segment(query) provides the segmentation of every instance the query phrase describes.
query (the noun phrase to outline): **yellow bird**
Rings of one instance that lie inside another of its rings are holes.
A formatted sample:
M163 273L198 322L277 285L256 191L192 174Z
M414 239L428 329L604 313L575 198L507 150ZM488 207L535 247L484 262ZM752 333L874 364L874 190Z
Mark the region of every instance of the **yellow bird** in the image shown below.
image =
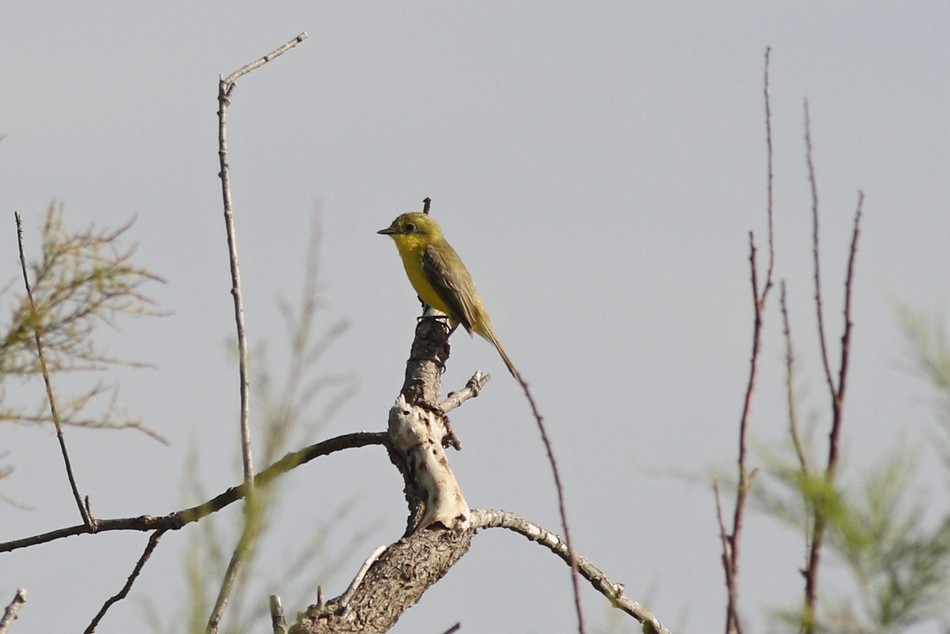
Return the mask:
M490 342L498 351L512 376L520 382L520 375L498 339L485 306L466 267L454 249L445 239L437 222L429 216L420 212L410 212L398 216L389 227L377 233L390 236L395 242L409 279L417 294L424 303L446 314L449 318L452 329L461 324L469 334L476 333Z

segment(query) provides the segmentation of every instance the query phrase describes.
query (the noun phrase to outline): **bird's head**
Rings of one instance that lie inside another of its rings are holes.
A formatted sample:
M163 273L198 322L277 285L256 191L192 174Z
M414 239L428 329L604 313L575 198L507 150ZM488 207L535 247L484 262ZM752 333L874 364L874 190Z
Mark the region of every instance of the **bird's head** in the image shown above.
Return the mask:
M442 239L442 232L437 222L429 216L420 212L409 212L398 216L389 227L378 231L379 234L391 236L400 248L410 248L423 247L433 241Z

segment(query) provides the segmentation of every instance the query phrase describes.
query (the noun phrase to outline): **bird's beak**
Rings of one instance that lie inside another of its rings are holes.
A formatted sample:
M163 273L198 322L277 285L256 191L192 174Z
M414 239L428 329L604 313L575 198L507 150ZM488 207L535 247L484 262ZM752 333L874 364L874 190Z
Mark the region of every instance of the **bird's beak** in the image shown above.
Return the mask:
M392 235L396 233L396 232L391 226L377 231L378 234L387 235Z

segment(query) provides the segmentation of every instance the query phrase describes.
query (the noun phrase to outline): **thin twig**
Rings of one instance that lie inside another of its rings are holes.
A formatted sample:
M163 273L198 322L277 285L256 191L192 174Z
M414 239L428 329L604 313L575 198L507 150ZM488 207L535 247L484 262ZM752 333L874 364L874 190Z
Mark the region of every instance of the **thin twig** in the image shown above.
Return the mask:
M747 497L751 485L751 481L746 461L748 429L761 355L764 301L765 293L759 296L756 250L753 234L749 232L750 248L750 273L754 312L753 340L748 379L745 392L739 426L738 453L737 459L738 477L736 493L736 501L733 513L731 533L727 534L725 538L729 547L723 552L726 569L727 597L727 617L725 629L726 634L741 634L741 625L738 615L738 578L740 543Z
M624 594L624 586L608 578L603 572L587 559L579 555L570 553L565 539L524 518L505 511L489 509L472 509L472 528L505 528L516 532L548 549L570 565L576 565L581 576L589 581L596 590L611 601L613 606L620 609L644 624L643 632L653 632L657 634L670 634L669 630L660 623L659 619L639 603L632 600Z
M832 422L829 434L828 460L825 471L826 484L831 485L834 479L838 461L840 432L843 421L843 410L845 389L850 356L850 340L852 327L851 314L851 295L863 202L863 191L859 193L852 234L845 281L844 320L837 384L831 370L826 339L821 298L819 258L818 199L815 175L813 164L808 103L806 99L804 106L805 123L806 158L812 193L813 238L812 243L814 266L815 297L820 345L825 376L832 406ZM816 608L818 593L818 576L827 521L826 514L816 505L812 527L811 538L805 572L805 599L802 631L806 634L813 634L817 627Z
M820 266L819 211L819 202L813 156L813 151L810 130L810 118L808 102L805 98L804 105L804 117L807 171L810 185L812 202L812 247L814 274L814 287L819 339L822 362L828 389L834 403L836 390L831 371L824 325L821 287Z
M253 488L247 488L245 511L245 520L242 527L242 532L232 553L207 624L206 631L211 634L217 631L231 596L237 577L238 572L243 562L247 557L253 542L257 535L257 530L258 521L249 515L255 511L246 509L253 508L255 497Z
M794 358L790 322L787 308L786 287L784 280L780 283L780 303L783 325L783 334L786 350L785 360L786 372L786 396L789 419L789 429L801 473L806 476L809 472L809 467L803 444L799 433L797 413L794 396Z
M771 47L767 47L765 55L763 92L764 96L767 155L767 208L769 261L762 301L773 284L776 258L776 251L774 237L774 205L773 174L773 148L770 93L770 67Z
M85 630L85 634L91 634L95 629L110 607L127 596L134 582L153 552L166 529L159 529L152 533L144 550L123 587L117 594L109 598L103 605Z
M727 593L727 611L726 632L738 631L741 627L738 620L737 610L738 596L738 589L736 577L737 567L733 562L733 540L725 524L723 514L720 489L718 479L714 479L713 485L716 513L720 536L720 541L722 550L721 559L724 571Z
M850 345L853 323L851 316L854 270L858 243L860 235L860 225L864 196L863 191L859 191L857 206L854 219L845 283L845 296L843 313L844 325L841 340L840 360L837 389L835 396L836 405L835 416L829 436L829 443L828 468L829 477L833 477L837 466L840 432L843 416L843 406L845 395L850 356Z
M740 416L737 463L738 477L731 532L727 531L723 520L718 482L714 484L718 520L723 551L722 555L727 591L727 610L725 628L726 634L741 634L742 630L738 609L738 585L741 536L747 499L754 475L747 467L747 438L762 349L762 339L766 302L774 282L776 257L774 233L773 154L770 96L770 46L765 53L763 88L765 115L767 158L767 192L768 262L764 282L760 287L756 257L757 253L753 232L749 233L749 253L750 276L754 318L752 349L749 366L749 373Z
M458 392L450 392L444 400L440 404L443 413L447 413L461 406L465 401L478 396L481 390L491 379L491 374L483 374L479 371L477 371L467 382L465 388Z
M254 473L250 433L250 401L248 355L242 289L233 212L227 142L227 110L238 78L260 67L294 47L308 36L305 32L301 34L259 59L246 65L219 81L218 135L220 172L232 287L239 356L240 398L241 402L240 425L243 471L249 503L253 501ZM255 506L250 503L245 506L245 526L240 540L234 551L208 622L208 632L215 632L226 607L240 563L240 559L250 546L249 541L253 532L248 527L255 522L248 514Z
M223 81L228 84L233 84L240 77L256 69L293 48L308 37L307 32L302 32L297 36L271 52L255 61L248 64L233 73Z
M518 372L514 374L515 378L521 386L530 406L544 445L552 472L556 488L559 512L571 569L571 579L575 610L578 623L578 634L584 634L585 628L580 591L578 563L571 539L563 485L560 476L552 445L550 441L541 415L527 383Z
M807 478L811 469L799 429L797 411L794 394L794 360L790 321L787 306L786 285L783 279L780 286L780 303L786 352L785 358L786 374L785 386L789 423L789 431L794 449L798 462L801 475ZM802 495L805 512L805 520L803 526L804 550L806 559L811 550L812 538L811 526L814 522L815 505L809 495L802 491Z
M12 600L5 608L2 618L0 618L0 634L6 634L10 626L16 620L20 607L26 602L28 594L27 590L23 588L18 588Z
M68 453L49 373L46 362L40 329L42 321L36 310L25 259L22 223L21 218L18 212L14 212L17 232L19 256L24 283L33 316L33 331L41 371L44 381L52 419L56 429L56 433L64 463L67 476L73 495L84 523L91 532L95 531L96 521L92 516L84 502L77 485Z

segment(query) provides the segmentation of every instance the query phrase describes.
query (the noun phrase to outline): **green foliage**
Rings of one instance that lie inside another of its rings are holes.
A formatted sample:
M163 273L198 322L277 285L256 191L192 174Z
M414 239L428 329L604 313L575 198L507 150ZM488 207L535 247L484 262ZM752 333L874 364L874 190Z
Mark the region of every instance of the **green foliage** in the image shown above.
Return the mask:
M923 379L929 383L933 393L933 408L938 419L937 440L950 474L950 341L948 341L944 320L937 314L929 318L922 313L915 311L904 305L898 304L897 309L898 320L905 337L905 347L916 371Z
M42 373L37 339L42 343L46 368L52 377L59 373L103 368L107 364L140 365L109 356L96 342L93 335L100 324L115 326L118 315L156 315L153 303L140 289L146 282L161 280L132 262L134 248L120 249L120 241L131 223L116 230L97 230L92 227L83 232L70 232L65 226L63 208L51 204L44 218L38 259L26 265L3 290L10 306L9 316L0 326L0 422L41 424L53 422L46 394L30 411L23 403L23 385L40 380ZM97 428L136 428L160 440L159 436L117 408L114 397L95 415L87 415L93 400L112 391L100 382L79 393L54 393L61 424ZM17 222L21 244L32 244ZM0 478L11 473L12 467L0 467ZM24 287L21 292L12 295L9 290L16 285ZM19 382L17 390L9 389L9 383ZM11 502L0 494L0 501ZM29 294L24 278L29 280Z
M807 466L820 464L807 439L803 448L790 446L766 458L768 476L755 492L755 498L767 513L803 530L806 543L812 538L816 517L823 521L825 543L835 561L841 564L851 582L852 602L844 594L828 592L829 583L824 583L813 628L818 632L900 632L920 623L946 623L950 617L950 508L938 508L928 501L929 490L921 491L918 470L922 453L904 445L898 445L878 460L864 473L854 476L839 470L834 480ZM933 388L937 413L950 440L950 348L940 326L928 323L917 314L904 308L899 314L914 364ZM779 620L799 630L807 617L803 609L781 612ZM950 476L950 442L942 446L947 469Z
M161 280L132 262L134 248L120 249L119 242L132 223L111 231L91 228L81 233L71 233L65 228L63 208L50 205L43 223L40 258L27 266L32 293L32 305L25 292L18 295L7 324L0 328L0 379L14 375L37 375L40 371L34 335L39 331L50 372L95 368L105 363L130 363L110 357L97 345L92 336L97 325L104 323L114 327L117 315L154 315L153 302L139 290L147 282Z

